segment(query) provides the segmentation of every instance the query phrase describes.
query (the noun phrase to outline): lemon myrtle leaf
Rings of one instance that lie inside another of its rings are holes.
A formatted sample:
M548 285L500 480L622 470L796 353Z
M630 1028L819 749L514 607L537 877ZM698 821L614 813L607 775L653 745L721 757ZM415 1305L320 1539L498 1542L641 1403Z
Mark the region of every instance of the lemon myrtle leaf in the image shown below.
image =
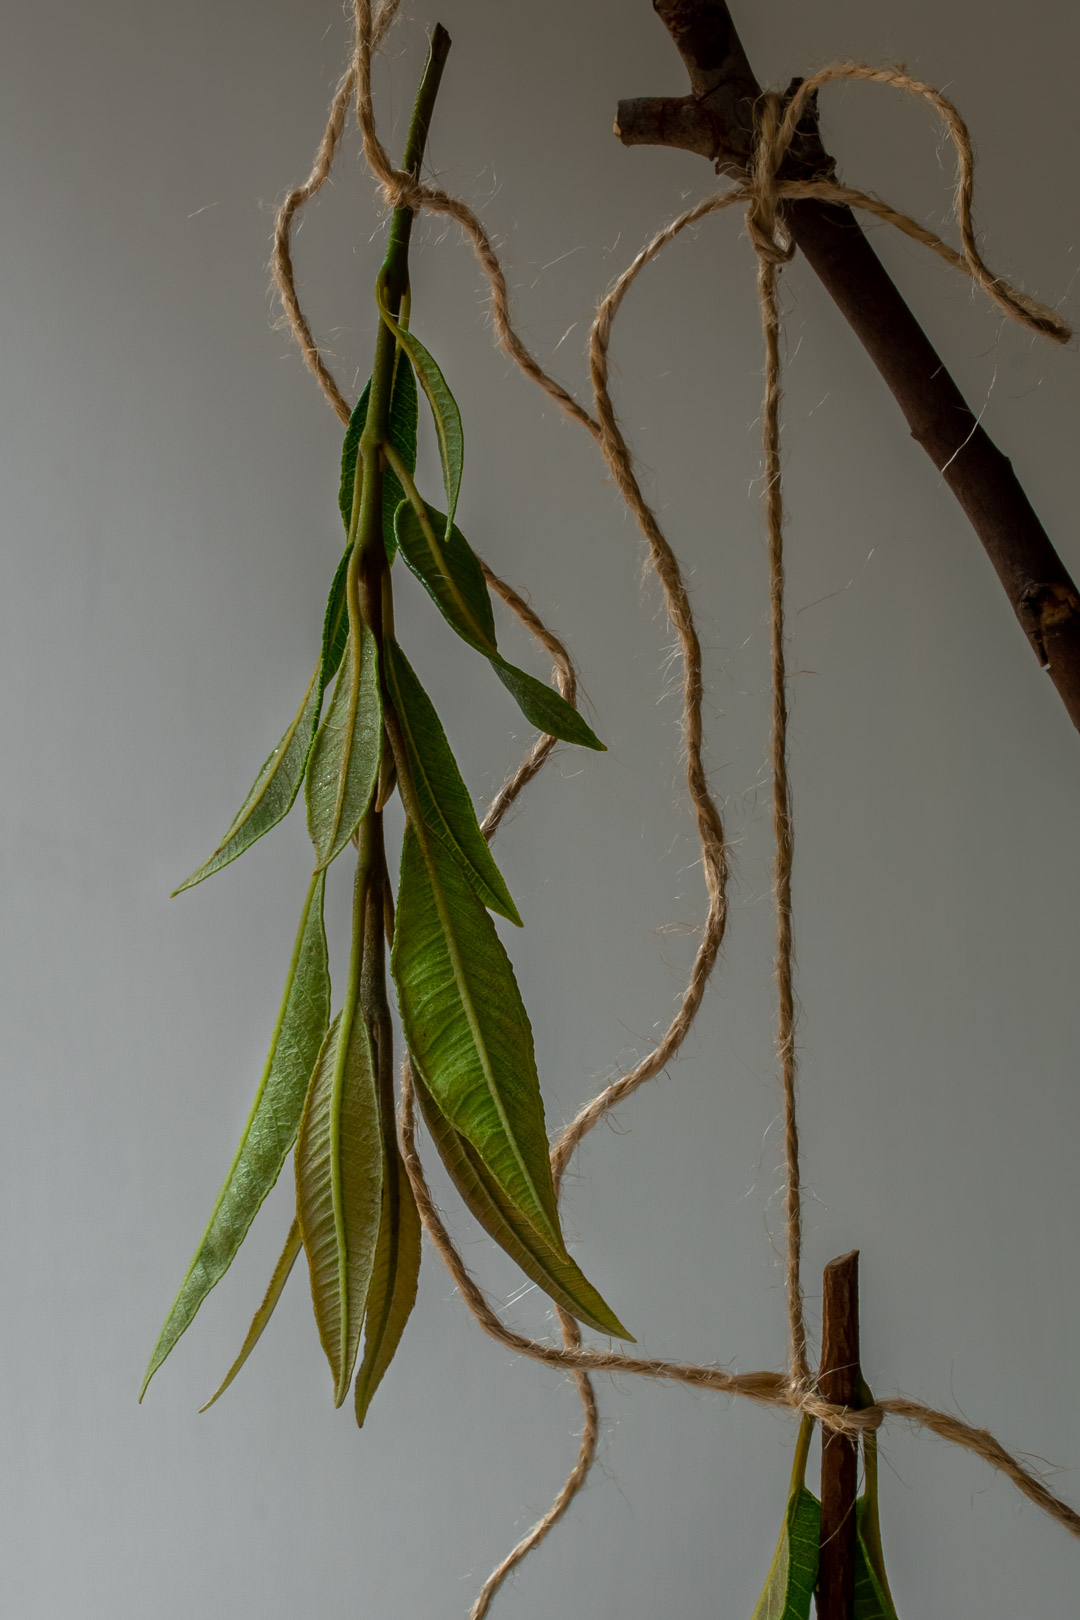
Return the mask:
M574 1262L547 1244L530 1224L524 1221L502 1192L476 1152L439 1111L425 1084L414 1074L413 1082L425 1121L446 1169L470 1212L487 1233L549 1298L585 1325L601 1333L634 1342L628 1331Z
M302 1246L298 1221L294 1216L284 1247L275 1267L265 1294L253 1318L238 1354L215 1393L199 1410L204 1413L215 1403L235 1379L259 1340L273 1313Z
M330 990L327 949L323 918L324 877L317 873L309 888L288 972L279 1015L258 1089L235 1155L205 1231L154 1348L140 1394L190 1324L206 1296L227 1271L296 1138L311 1072L325 1035L329 1018Z
M813 1427L813 1419L805 1416L800 1426L796 1455L782 1529L763 1592L753 1612L752 1620L809 1620L818 1571L820 1532L820 1503L804 1486L806 1460Z
M354 1394L357 1423L361 1427L377 1389L396 1352L416 1298L421 1254L421 1223L409 1179L391 1130L385 1158L379 1233L368 1292L364 1328L364 1353L356 1377Z
M265 761L241 807L221 842L210 857L173 891L178 894L194 886L228 865L286 816L296 798L302 781L321 702L320 670L317 666L296 715L281 740Z
M408 361L400 351L396 360L389 416L390 438L411 474L415 469L417 449L418 403L415 377ZM347 533L351 532L354 513L355 484L360 442L367 416L370 392L370 379L351 415L342 448L339 506ZM387 466L384 470L382 502L384 541L389 559L393 559L396 543L394 533L394 512L405 495L393 469Z
M488 589L479 560L459 528L426 502L423 516L407 500L398 506L395 516L395 531L401 555L410 569L422 583L447 621L465 641L486 656L497 651L494 615Z
M308 1264L317 1326L334 1381L336 1405L340 1406L347 1395L357 1354L379 1228L383 1171L375 1076L369 1035L353 995L332 1023L315 1066L299 1132L296 1151L297 1211Z
M464 442L460 411L437 363L417 337L397 322L379 300L383 318L394 333L399 345L406 352L429 403L435 425L447 503L445 530L448 534L456 508L462 473Z
M328 711L314 739L306 784L308 828L315 848L318 870L328 865L347 844L369 805L379 773L382 723L375 638L358 619L351 627Z
M410 821L403 842L401 872L391 969L397 988L405 1038L415 1066L443 1114L472 1145L513 1208L563 1256L567 1253L560 1233L531 1028L511 966L492 921L459 864L430 832Z
M427 826L457 860L485 905L520 926L521 920L501 874L481 832L473 804L434 707L403 652L393 640L386 641L385 656L388 690L401 728L419 804Z
M498 655L488 655L496 674L514 698L525 717L539 730L559 739L604 752L605 746L596 736L578 711L550 686L508 662Z

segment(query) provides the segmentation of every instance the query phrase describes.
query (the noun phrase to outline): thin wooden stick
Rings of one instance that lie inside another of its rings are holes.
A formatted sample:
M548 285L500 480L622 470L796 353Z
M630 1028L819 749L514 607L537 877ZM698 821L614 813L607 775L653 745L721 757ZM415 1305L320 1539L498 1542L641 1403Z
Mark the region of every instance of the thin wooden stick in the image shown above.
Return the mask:
M875 253L851 210L815 198L786 204L782 213L791 237L847 319L900 406L911 431L961 505L985 549L1033 651L1050 676L1075 726L1080 730L1080 593L1040 522L1008 460L987 435ZM692 94L681 98L640 98L619 102L615 130L624 144L662 144L708 156L718 171L745 180L750 168L754 141L754 110L762 93L741 45L725 0L651 0L688 68ZM835 165L822 147L815 127L804 126L790 156L790 176L808 178L830 174Z
M818 1620L853 1620L854 1611L858 1453L856 1439L825 1429L822 1436L820 1556L817 1597ZM850 1407L860 1406L858 1251L853 1251L828 1263L823 1273L823 1321L819 1386L822 1397L835 1404Z

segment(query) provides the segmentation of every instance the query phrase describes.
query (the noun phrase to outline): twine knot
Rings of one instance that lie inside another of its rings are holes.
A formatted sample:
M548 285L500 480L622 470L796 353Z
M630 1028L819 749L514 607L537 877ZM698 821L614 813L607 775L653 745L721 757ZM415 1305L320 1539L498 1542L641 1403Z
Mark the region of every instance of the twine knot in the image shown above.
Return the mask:
M859 1408L836 1404L828 1401L822 1396L813 1382L794 1378L789 1385L789 1400L792 1407L801 1414L817 1419L825 1432L844 1435L853 1439L878 1430L885 1420L885 1411L874 1402Z
M790 261L794 254L795 246L779 214L781 195L778 176L781 164L790 144L790 137L784 126L785 98L777 92L766 92L755 107L756 132L749 179L744 189L748 202L746 217L748 233L759 259L778 267Z

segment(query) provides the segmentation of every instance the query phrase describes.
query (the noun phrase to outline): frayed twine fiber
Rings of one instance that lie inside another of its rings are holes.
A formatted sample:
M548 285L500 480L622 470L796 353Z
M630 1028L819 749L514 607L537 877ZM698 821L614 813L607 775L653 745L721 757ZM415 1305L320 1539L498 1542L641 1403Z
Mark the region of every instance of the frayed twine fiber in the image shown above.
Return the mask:
M469 1618L483 1620L507 1575L542 1541L584 1485L597 1452L598 1418L592 1375L606 1371L670 1380L813 1416L828 1430L853 1436L875 1430L891 1415L968 1450L1010 1479L1020 1492L1074 1535L1080 1536L1080 1516L990 1433L907 1398L882 1399L858 1412L822 1400L809 1365L801 1280L802 1231L791 906L793 823L788 767L780 430L781 385L778 275L795 251L783 227L782 202L810 197L867 211L918 241L973 280L1011 319L1064 344L1071 330L1053 311L992 274L978 252L972 218L974 160L968 131L955 107L939 91L896 68L837 62L805 80L788 99L768 92L757 105L758 131L751 174L744 183L702 199L659 231L609 289L593 321L588 349L595 417L540 367L512 326L506 280L489 235L472 208L439 187L424 184L394 166L377 135L371 89L371 60L399 10L400 0L354 0L355 36L352 63L335 91L310 176L286 198L276 221L273 274L290 330L335 412L346 423L351 409L324 361L297 297L290 239L296 214L326 183L354 101L366 160L388 206L439 213L456 221L468 237L490 287L495 339L516 364L596 440L611 474L645 538L683 661L682 718L688 789L697 825L709 908L680 1010L652 1052L593 1099L561 1133L550 1155L557 1189L578 1144L599 1121L675 1058L697 1014L724 938L727 916L727 844L720 812L709 790L703 759L701 648L680 565L642 491L610 397L608 356L614 320L635 278L681 233L710 214L741 205L759 266L758 291L766 357L763 420L773 706L771 747L775 854L777 1045L784 1105L786 1185L786 1283L790 1371L739 1373L585 1347L577 1323L557 1307L563 1346L532 1340L505 1326L464 1264L435 1206L416 1150L414 1092L407 1058L403 1069L400 1129L404 1159L425 1227L469 1309L485 1332L516 1353L573 1374L586 1415L577 1462L550 1509L487 1579ZM849 78L883 84L926 100L940 115L958 156L954 206L963 252L880 199L827 178L788 181L779 174L799 124L822 86ZM558 688L570 702L576 699L575 673L568 651L516 592L484 565L485 579L552 657ZM482 825L488 839L551 753L555 739L542 737L497 794Z

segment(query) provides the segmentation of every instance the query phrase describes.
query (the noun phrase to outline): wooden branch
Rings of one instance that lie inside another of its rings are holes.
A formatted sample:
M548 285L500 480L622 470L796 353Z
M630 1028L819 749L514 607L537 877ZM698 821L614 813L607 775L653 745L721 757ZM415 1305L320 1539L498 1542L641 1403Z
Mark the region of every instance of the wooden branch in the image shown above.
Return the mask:
M858 1450L857 1440L824 1430L822 1440L820 1553L817 1594L817 1620L853 1620L855 1583ZM861 1384L859 1337L858 1250L829 1262L823 1273L823 1319L819 1387L821 1395L832 1404L853 1407L860 1406Z
M964 510L983 545L1028 640L1057 689L1074 724L1080 730L1080 594L1040 522L1008 462L980 426L955 383L881 263L851 210L810 199L785 205L784 216L793 239L854 330L899 404L914 438L923 447ZM620 102L615 127L624 144L663 144L697 152L713 161L718 172L745 179L753 138L753 107L761 93L737 35L725 0L653 0L653 6L678 46L691 79L691 95L683 98L642 98ZM813 129L803 129L783 172L811 176L830 171L832 164Z

